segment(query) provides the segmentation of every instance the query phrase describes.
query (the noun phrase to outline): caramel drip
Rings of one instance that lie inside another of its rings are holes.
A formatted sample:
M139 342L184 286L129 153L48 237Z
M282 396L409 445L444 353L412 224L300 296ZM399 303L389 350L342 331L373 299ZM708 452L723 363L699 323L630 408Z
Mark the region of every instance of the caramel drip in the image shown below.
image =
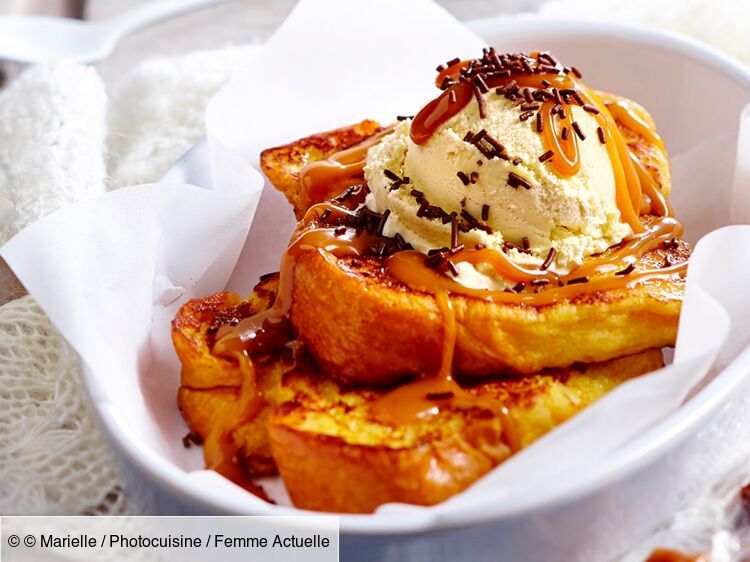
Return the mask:
M468 402L472 397L455 382L452 369L457 333L457 322L448 291L440 287L436 279L425 279L426 290L434 295L443 319L443 339L439 372L434 375L429 375L411 383L403 385L373 402L370 406L370 412L381 422L397 425L407 424L437 415L440 411L440 404L448 402L454 404L458 401Z
M371 403L369 409L371 415L378 421L396 427L414 423L437 416L446 405L453 409L460 408L480 408L499 414L503 430L504 440L513 453L517 452L521 447L516 426L503 402L495 398L476 395L462 388L453 378L453 360L455 351L457 334L457 320L450 298L450 292L436 281L440 278L424 279L430 294L434 295L438 308L442 314L443 336L440 368L436 374L427 374L417 380L404 384L380 397Z
M473 297L497 303L509 303L524 304L537 307L577 298L599 292L630 288L648 281L665 281L684 274L687 266L687 262L664 268L631 273L625 276L607 276L585 282L547 288L537 293L528 292L496 291L466 287L450 278L441 271L426 267L424 255L414 251L406 251L395 254L388 258L388 270L398 280L413 289L430 294L430 287L436 285L439 289L453 294Z
M644 233L632 236L628 239L604 254L591 258L570 272L565 278L574 279L586 276L589 277L619 271L637 262L642 256L674 238L682 237L683 229L682 224L670 217L664 217L654 221Z
M204 448L204 461L207 468L218 472L231 481L243 487L252 493L264 497L262 489L249 482L237 454L237 447L233 438L233 433L236 428L245 423L252 421L259 411L262 404L262 397L257 387L255 377L255 368L246 350L241 346L232 346L232 350L227 349L222 352L216 351L217 354L232 357L237 360L243 375L243 380L238 401L224 409L214 421L210 431L205 439Z
M307 251L322 251L341 257L348 255L361 255L373 239L350 228L337 236L335 228L319 228L302 232L290 245L282 258L277 295L272 308L242 320L236 325L224 325L219 331L212 352L217 355L237 361L243 377L238 402L220 413L205 440L204 458L207 468L214 470L257 495L263 496L263 490L249 482L237 455L237 448L232 435L240 426L253 420L263 406L263 397L258 387L255 368L251 356L255 351L271 352L282 349L293 337L289 317L292 295L294 266L299 256ZM341 212L347 210L343 208L326 204L317 209L328 208Z
M394 128L390 127L349 148L336 152L327 158L307 164L300 172L299 180L303 188L303 194L306 206L331 199L340 193L342 181L357 178L362 176L368 150L380 142L384 136L391 132Z
M657 145L660 149L665 150L664 142L653 126L649 123L647 119L635 105L627 100L622 99L604 101L604 105L615 120L620 122L624 127L635 132L646 139L650 142Z

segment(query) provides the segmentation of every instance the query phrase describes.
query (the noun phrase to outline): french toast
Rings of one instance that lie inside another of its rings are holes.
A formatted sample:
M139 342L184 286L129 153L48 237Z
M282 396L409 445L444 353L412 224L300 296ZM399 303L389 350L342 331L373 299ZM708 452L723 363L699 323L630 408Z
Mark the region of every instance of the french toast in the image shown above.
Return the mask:
M684 288L684 279L664 279L621 289L601 291L543 306L496 302L460 295L450 295L458 327L454 368L463 375L486 376L500 373L529 374L548 368L563 367L577 361L596 362L674 344ZM336 256L324 250L302 254L295 263L291 320L303 342L325 369L341 380L377 385L391 385L407 375L435 371L439 365L442 342L442 316L433 295L409 289L389 275L381 260ZM356 125L304 138L284 146L263 151L260 164L270 181L287 196L299 218L307 211L300 171L307 164L323 159L383 130L375 122L364 121ZM662 146L616 119L622 136L666 197L671 191L669 160ZM634 265L636 273L644 273L664 266L683 263L689 258L690 246L676 239L643 255ZM654 123L649 114L637 103L626 100L644 121ZM624 99L599 92L605 103L615 103Z
M172 337L183 370L177 403L196 440L203 438L205 465L263 498L253 479L279 473L295 506L315 510L365 514L390 501L430 506L452 496L622 382L663 366L662 347L674 345L690 251L667 199L672 189L667 152L649 113L631 100L587 88L575 67L563 66L550 53L498 53L488 46L477 59L454 59L437 67L438 95L413 115L387 127L369 120L262 151L260 163L269 180L291 203L299 223L280 261L279 273L264 276L248 299L227 292L185 303L172 322Z
M651 350L605 362L551 370L521 378L484 380L466 388L478 397L492 396L508 410L503 416L484 408L480 402L474 408L447 408L435 417L421 422L394 426L372 417L369 406L387 391L371 387L351 387L330 379L313 363L290 352L256 359L256 378L264 396L264 407L252 421L238 425L231 433L242 465L250 478L280 473L295 507L325 511L360 513L370 512L385 502L405 502L423 505L435 504L464 489L478 478L625 380L663 366L660 350ZM276 276L262 281L247 300L227 292L186 303L173 320L173 341L184 370L177 403L190 430L205 440L219 416L239 400L241 375L237 364L219 359L210 352L217 329L269 308L278 285Z

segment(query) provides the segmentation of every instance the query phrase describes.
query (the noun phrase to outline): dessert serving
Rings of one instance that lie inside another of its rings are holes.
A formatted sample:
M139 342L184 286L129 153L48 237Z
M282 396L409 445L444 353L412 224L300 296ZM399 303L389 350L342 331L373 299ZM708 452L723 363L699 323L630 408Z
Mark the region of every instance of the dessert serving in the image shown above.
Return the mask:
M226 292L186 303L174 318L172 336L183 370L178 405L191 431L188 442L204 443L205 465L264 498L254 479L279 473L295 507L340 512L370 512L388 501L433 505L462 490L503 461L622 382L663 366L662 347L674 345L689 251L668 201L672 183L666 151L649 113L635 102L587 88L578 69L562 65L550 53L502 54L489 47L476 60L453 60L437 68L440 94L411 117L400 116L388 127L368 121L263 151L260 165L273 185L287 195L299 222L277 272L264 277L247 300Z

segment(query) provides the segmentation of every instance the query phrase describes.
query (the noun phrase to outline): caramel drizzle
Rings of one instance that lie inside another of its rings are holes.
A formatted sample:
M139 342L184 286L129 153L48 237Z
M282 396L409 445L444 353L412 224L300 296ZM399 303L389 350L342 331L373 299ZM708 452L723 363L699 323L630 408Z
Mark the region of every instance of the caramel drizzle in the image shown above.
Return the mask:
M510 76L488 76L483 79L489 88L502 87L514 82L520 87L540 89L576 90L585 103L600 110L594 117L604 133L605 144L615 177L616 193L616 203L623 219L635 233L643 232L644 228L639 218L642 194L642 178L632 161L627 144L617 128L613 115L595 93L580 82L575 75L543 72L534 74L514 74ZM562 118L552 113L557 104L553 99L541 102L540 112L546 125L541 133L546 148L552 151L551 166L562 177L570 177L580 170L580 154L577 135L573 131L572 104L568 104L568 109ZM412 121L410 132L411 140L417 144L425 144L438 128L458 113L475 98L473 84L469 81L457 81L421 110ZM635 114L631 105L617 102L610 105L627 126L632 125L637 132L649 131L643 135L650 139L658 139L659 146L664 148L660 138L644 120ZM439 85L446 79L457 80L461 71L469 66L470 61L462 61L440 72L436 81ZM559 131L565 126L570 133L563 141Z
M369 149L379 143L381 139L392 131L394 127L388 127L368 138L364 141L346 149L336 152L325 159L310 163L301 170L299 178L305 203L305 207L331 199L341 192L340 186L343 181L350 180L363 176L363 170Z
M615 175L618 209L635 234L618 246L588 260L567 275L520 266L503 253L487 249L459 251L450 258L455 263L488 264L502 277L515 282L532 283L543 279L549 285L536 292L490 291L465 287L448 276L446 271L428 267L425 255L409 250L397 252L384 260L390 275L408 287L432 295L443 318L444 335L439 372L427 374L382 396L371 404L372 415L383 423L406 424L437 415L445 405L488 408L499 414L509 447L515 452L520 446L512 417L500 401L475 396L462 388L453 377L453 362L457 337L457 322L450 295L462 295L495 302L542 306L605 291L630 288L645 283L685 276L687 262L655 270L634 271L622 276L612 274L636 263L643 255L682 233L682 225L671 217L671 208L658 185L628 148L616 126L615 119L663 148L663 143L651 126L627 102L604 103L570 74L541 74L513 77L520 86L541 87L543 78L559 89L576 88L585 101L600 110L596 117L606 135L606 144ZM325 257L363 256L378 238L349 227L318 224L325 211L332 218L356 215L356 210L327 201L337 195L343 181L361 178L368 150L393 129L388 128L363 142L303 168L299 177L309 209L281 261L278 293L271 309L219 331L213 353L236 360L244 376L238 404L221 416L206 439L204 454L207 466L261 496L263 491L247 482L232 439L233 430L256 417L263 402L251 356L263 341L285 339L278 334L287 330L292 297L294 266L300 255L315 250ZM414 142L422 145L437 128L467 105L474 96L469 82L458 82L422 109L412 122L411 135ZM559 175L568 176L578 172L580 161L576 135L572 133L562 141L551 113L554 103L544 102L540 108L546 120L545 143L554 153L551 163ZM639 211L660 216L646 226L640 220ZM492 78L487 84L492 87L509 82L512 78ZM572 129L571 111L559 123ZM568 284L573 278L594 277L585 283ZM447 69L458 73L460 67ZM648 202L642 205L643 194Z

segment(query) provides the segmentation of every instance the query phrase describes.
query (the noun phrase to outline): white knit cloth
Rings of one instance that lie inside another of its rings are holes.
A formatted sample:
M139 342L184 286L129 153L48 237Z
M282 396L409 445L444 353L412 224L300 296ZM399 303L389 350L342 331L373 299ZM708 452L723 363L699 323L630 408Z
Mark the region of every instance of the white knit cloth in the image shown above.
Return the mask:
M203 110L210 97L253 52L251 46L148 61L133 70L108 107L109 134L104 142L104 92L95 70L70 64L31 69L0 95L0 242L42 214L93 193L158 179L178 156L203 136ZM87 412L76 359L29 296L0 306L0 513L51 514L96 512L123 513L127 509L110 459ZM560 0L543 5L541 13L645 24L687 33L709 42L750 64L750 44L745 27L750 18L750 4L740 1L717 3L694 0ZM682 546L693 549L713 549L718 560L734 560L736 537L723 532L733 514L733 491L746 474L742 463L718 483L707 482L705 491L626 558L635 562L654 545ZM0 263L0 304L18 296L19 288L6 282L9 276ZM109 174L105 181L104 160Z
M44 314L31 297L26 296L0 306L0 467L0 514L59 514L93 512L115 515L124 513L124 499L117 484L117 475L90 416L80 383L79 363L75 354L52 327Z
M52 210L103 191L105 172L102 147L105 139L106 96L103 83L94 69L71 63L34 67L0 94L0 244L29 224Z

